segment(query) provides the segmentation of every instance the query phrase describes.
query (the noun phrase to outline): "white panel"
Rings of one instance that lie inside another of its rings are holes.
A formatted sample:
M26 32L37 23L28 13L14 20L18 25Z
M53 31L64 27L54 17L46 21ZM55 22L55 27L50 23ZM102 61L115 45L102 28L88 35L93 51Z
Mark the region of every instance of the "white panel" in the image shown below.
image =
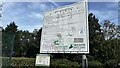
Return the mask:
M40 49L40 53L89 53L89 41L88 37L89 39L88 30L88 20L87 16L88 12L86 11L88 11L87 7L88 7L86 2L85 1L81 1L83 2L80 2L69 5L58 8L45 12L44 24L42 34L41 45Z
M37 54L36 58L36 62L35 65L38 66L50 66L50 55L44 54Z

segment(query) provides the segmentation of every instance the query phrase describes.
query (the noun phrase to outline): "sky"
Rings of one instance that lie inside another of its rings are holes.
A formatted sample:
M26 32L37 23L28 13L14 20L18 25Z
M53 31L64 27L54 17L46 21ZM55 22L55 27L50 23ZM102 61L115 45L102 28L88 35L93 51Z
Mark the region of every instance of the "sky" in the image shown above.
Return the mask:
M14 21L18 27L19 30L27 30L31 32L35 29L40 29L42 27L43 23L43 16L45 11L48 10L59 7L66 5L72 4L75 2L4 2L3 4L2 17L3 15L2 20L2 24L0 24L0 27L1 25L4 29L9 23L10 25L10 22ZM99 23L103 23L105 19L106 19L112 22L118 23L118 6L117 2L89 2L88 5L88 10L89 8L88 12L91 13L92 13L99 19Z

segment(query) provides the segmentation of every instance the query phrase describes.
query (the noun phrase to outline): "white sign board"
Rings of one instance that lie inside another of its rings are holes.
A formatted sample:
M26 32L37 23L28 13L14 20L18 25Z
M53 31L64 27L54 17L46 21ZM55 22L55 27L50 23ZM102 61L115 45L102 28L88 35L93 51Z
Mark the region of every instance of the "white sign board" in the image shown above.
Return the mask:
M36 62L35 66L50 66L50 55L44 54L37 54L36 58Z
M65 6L51 10L45 12L44 19L44 24L42 30L42 36L41 40L40 53L89 53L89 41L88 24L88 9L87 2L83 1L81 2L76 3L69 5Z

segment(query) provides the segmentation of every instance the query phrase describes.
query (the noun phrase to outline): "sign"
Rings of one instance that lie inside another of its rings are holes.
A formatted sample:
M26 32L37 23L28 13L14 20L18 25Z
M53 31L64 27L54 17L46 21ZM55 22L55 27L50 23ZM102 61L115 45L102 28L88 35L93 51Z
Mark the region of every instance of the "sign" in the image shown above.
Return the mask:
M81 2L76 3L69 5L65 6L51 10L46 11L44 17L44 24L42 30L42 36L41 40L40 53L89 53L89 41L88 24L88 9L87 2L83 1Z
M46 54L37 54L36 58L36 62L35 66L50 66L50 56Z

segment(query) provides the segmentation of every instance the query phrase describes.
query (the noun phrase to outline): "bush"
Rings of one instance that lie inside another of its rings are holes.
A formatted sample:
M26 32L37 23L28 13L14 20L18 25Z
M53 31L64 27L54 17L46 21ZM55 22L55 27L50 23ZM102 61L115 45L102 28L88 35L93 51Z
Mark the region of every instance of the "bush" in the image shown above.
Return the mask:
M118 64L117 60L111 59L112 60L108 60L105 64L106 67L110 66L108 67L113 67L114 68L118 66Z
M12 58L12 62L11 66L34 66L35 64L35 58Z
M103 64L101 62L97 61L89 61L88 64L89 68L103 68Z
M52 59L51 62L50 66L51 64L51 68L58 68L56 67L63 68L69 68L67 67L71 68L75 68L78 67L79 68L80 66L81 65L77 62L72 62L66 59Z
M10 66L11 60L10 62L10 57L0 57L1 60L2 58L2 66Z
M11 66L12 67L8 66L5 65L1 67L3 68L49 68L47 67L43 67L39 66L35 67L35 58L26 58L20 57L22 58L14 58L16 57L12 58L11 62ZM53 68L69 68L67 67L71 68L75 68L78 67L79 68L80 66L78 62L72 62L66 59L51 59L50 63L50 67ZM6 58L5 57L5 59L6 59ZM7 63L6 62L6 64L7 64Z

